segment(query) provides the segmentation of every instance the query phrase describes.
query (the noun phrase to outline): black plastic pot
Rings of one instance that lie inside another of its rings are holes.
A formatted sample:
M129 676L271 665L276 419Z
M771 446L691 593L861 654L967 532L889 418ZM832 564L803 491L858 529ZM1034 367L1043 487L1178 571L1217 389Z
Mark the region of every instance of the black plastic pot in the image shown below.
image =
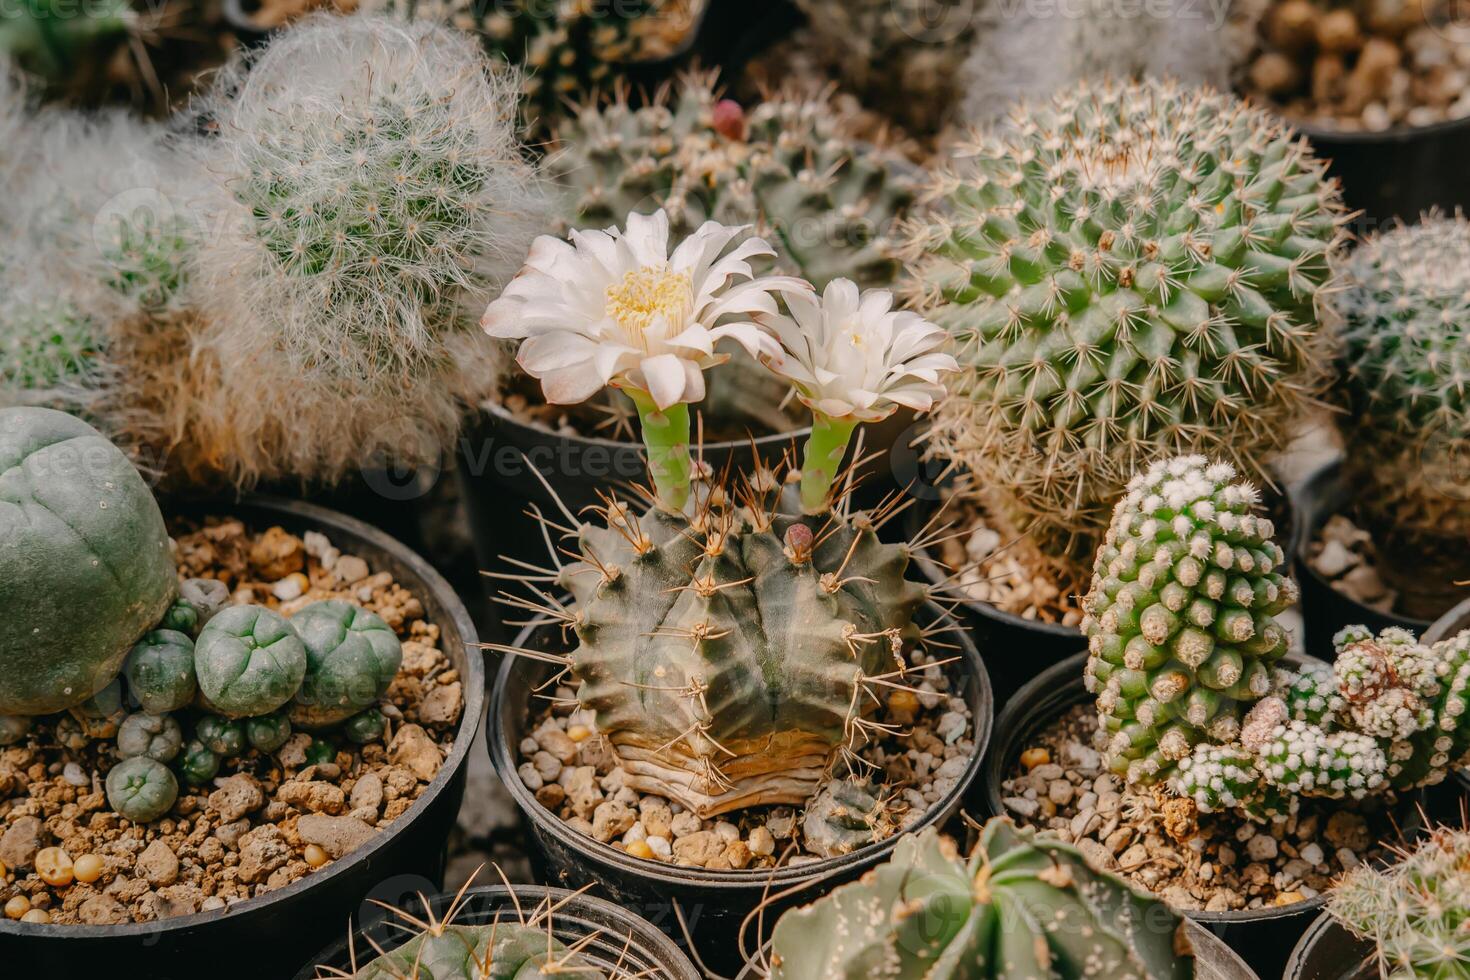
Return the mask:
M1259 980L1256 974L1239 955L1211 932L1186 920L1185 927L1194 951L1195 965L1194 980ZM757 959L751 959L735 980L766 980L768 972ZM770 948L768 943L766 950L768 958Z
M454 922L461 925L480 925L496 922L511 923L530 919L548 902L554 909L551 934L567 947L576 946L590 965L619 976L634 976L651 980L700 980L700 974L678 948L662 933L628 909L585 894L578 895L566 890L529 885L515 885L513 890L500 885L468 889ZM325 970L351 971L354 949L359 969L375 955L374 946L387 953L413 936L397 925L401 920L386 910L374 907L372 915L359 917L352 925L352 944L344 937L325 950L295 976L295 980L316 980L321 976L341 976ZM444 894L428 899L435 916L442 919L457 896ZM417 901L404 910L422 919L423 903ZM544 918L538 922L545 932Z
M1311 566L1309 550L1318 531L1334 515L1350 511L1352 504L1352 488L1345 483L1339 462L1333 462L1319 469L1293 490L1300 532L1296 540L1293 569L1301 591L1301 604L1304 620L1304 647L1309 654L1329 662L1336 658L1331 638L1345 626L1362 624L1376 632L1389 627L1403 627L1419 635L1429 627L1430 622L1383 612L1365 605L1340 592Z
M1293 950L1284 974L1284 980L1377 980L1381 975L1373 944L1357 937L1324 913L1314 921Z
M1464 161L1470 157L1470 120L1461 119L1420 127L1399 127L1381 132L1339 132L1312 126L1299 127L1320 156L1330 161L1328 173L1341 181L1347 206L1363 213L1354 226L1360 233L1374 230L1398 218L1411 223L1425 210L1437 207L1449 211L1470 205L1470 187L1464 179Z
M321 870L280 889L220 910L148 923L105 926L48 926L0 920L0 953L8 975L146 977L155 980L193 980L206 963L211 977L248 979L290 976L306 959L338 935L344 919L370 899L402 904L418 892L435 892L442 884L447 840L463 798L467 757L484 708L484 668L470 616L452 589L422 558L381 532L354 519L311 504L257 496L234 503L205 503L167 508L173 516L234 516L254 527L278 525L296 534L314 530L327 534L335 546L364 558L375 569L389 572L424 603L426 618L440 627L442 648L462 677L464 710L452 751L434 780L410 809L374 836L371 842Z
M1015 769L1021 752L1032 743L1033 738L1071 707L1092 698L1085 690L1083 675L1087 654L1082 653L1050 668L1025 685L1000 712L996 724L997 737L985 762L983 789L989 814L996 815L1004 813L1002 784ZM1327 901L1324 894L1305 901L1266 909L1220 912L1186 911L1189 918L1210 930L1239 952L1260 977L1278 977L1293 948L1312 919ZM1404 817L1399 824L1407 835L1418 829L1420 807L1433 809L1431 798L1420 793L1404 803ZM1301 659L1289 655L1287 664Z
M686 927L702 965L727 977L740 969L752 947L765 939L752 927L747 948L742 953L739 941L743 920L768 895L786 894L764 913L764 930L767 934L782 909L809 901L831 887L854 879L886 858L896 843L896 837L840 857L775 870L713 871L637 859L576 831L541 806L517 776L517 748L526 731L536 692L554 669L544 662L518 656L501 663L491 704L487 738L493 765L519 806L528 829L529 857L538 880L565 887L593 886L596 892L627 908L635 909L682 944ZM976 776L992 729L993 703L988 675L975 647L961 631L947 633L945 641L959 646L965 683L960 693L972 709L976 754L950 794L930 809L916 829L945 822L959 811ZM534 649L564 650L558 629L544 627L523 632L518 645ZM931 604L922 618L928 623L938 622L947 615Z

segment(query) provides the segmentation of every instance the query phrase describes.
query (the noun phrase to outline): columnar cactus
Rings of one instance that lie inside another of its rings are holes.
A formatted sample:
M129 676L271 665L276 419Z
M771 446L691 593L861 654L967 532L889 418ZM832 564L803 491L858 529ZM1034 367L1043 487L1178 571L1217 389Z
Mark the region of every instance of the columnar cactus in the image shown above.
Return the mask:
M631 211L663 207L676 234L687 234L707 219L750 225L777 248L777 268L806 278L820 291L834 278L850 278L862 286L887 286L895 280L900 268L892 233L916 194L915 168L896 152L854 139L851 124L829 97L778 93L745 110L733 101L720 99L713 74L690 74L681 79L673 94L662 89L651 104L634 108L622 93L611 103L588 102L558 128L548 169L562 186L561 229L614 225Z
M1470 973L1470 883L1470 831L1442 826L1435 829L1399 861L1386 867L1362 865L1348 873L1329 894L1328 912L1358 936L1374 943L1384 976L1400 980L1452 980Z
M1470 577L1464 542L1470 535L1470 466L1464 448L1470 444L1470 237L1470 221L1457 217L1427 216L1418 225L1402 226L1371 236L1352 253L1341 303L1343 319L1339 393L1347 409L1340 422L1350 448L1343 461L1357 507L1374 535L1382 569L1401 594L1405 612L1434 619L1462 592L1452 584Z
M961 860L952 843L932 829L900 840L890 861L806 907L784 914L774 929L770 980L865 980L870 977L930 977L941 980L1060 980L1064 978L1183 980L1194 975L1181 918L1160 901L1111 874L1093 869L1078 850L997 818L988 823L971 858Z
M1082 587L1113 502L1143 462L1173 453L1202 452L1226 457L1255 477L1325 373L1322 328L1346 215L1336 187L1324 179L1324 165L1274 117L1221 94L1150 81L1078 83L1047 102L1023 106L1005 123L960 147L953 170L935 178L933 213L910 222L910 295L918 310L955 335L964 369L936 415L934 451L969 468L1003 531L1028 533L1063 588Z

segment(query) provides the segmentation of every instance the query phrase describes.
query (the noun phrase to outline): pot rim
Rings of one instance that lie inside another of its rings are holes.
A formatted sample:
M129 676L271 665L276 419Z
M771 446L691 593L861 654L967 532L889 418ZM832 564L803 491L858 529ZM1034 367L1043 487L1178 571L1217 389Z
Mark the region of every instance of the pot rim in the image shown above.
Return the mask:
M452 752L444 760L438 773L414 804L365 845L332 862L327 868L312 873L286 886L215 910L148 922L113 925L62 925L22 923L0 918L0 935L36 940L140 938L204 926L213 920L232 920L298 896L372 858L388 841L411 826L446 788L465 761L478 732L485 699L485 674L483 658L476 646L478 635L468 610L448 582L420 555L380 530L353 517L308 502L267 495L247 494L222 504L185 499L169 510L204 511L217 507L219 513L252 512L287 521L303 521L332 534L348 534L388 554L423 581L425 587L441 605L463 642L466 668L461 679L464 702Z
M1304 971L1305 961L1317 943L1329 935L1339 932L1352 936L1328 913L1324 910L1311 923L1295 945L1287 962L1282 980L1305 980Z
M507 904L514 900L526 906L529 898L538 902L549 897L558 909L574 909L581 907L630 926L629 931L621 936L635 935L652 955L673 965L686 967L689 978L697 976L689 958L663 931L628 909L583 890L576 891L540 884L496 885L471 886L463 892L465 905L477 898ZM316 969L325 960L343 951L350 940L342 937L321 950L295 976L295 980L316 980ZM426 897L431 906L453 899L455 893L442 892ZM362 926L354 921L349 935L355 940L363 931ZM620 938L609 932L604 932L606 938ZM406 932L403 937L405 943L413 937Z
M493 419L497 427L503 426L531 434L546 440L557 440L614 450L643 452L643 444L638 441L615 440L600 436L588 436L580 433L566 434L555 432L539 422L522 419L507 410L499 400L485 399L480 404L480 410ZM759 448L773 446L788 442L794 443L810 435L812 428L808 425L781 432L748 438L703 443L705 452L723 452L745 448L754 445Z
M1279 108L1267 103L1263 105L1282 118L1291 129L1304 136L1315 146L1320 142L1324 144L1332 142L1358 144L1390 143L1405 144L1423 138L1438 136L1450 131L1470 127L1470 117L1445 120L1422 126L1402 124L1378 131L1358 130L1338 130L1317 124L1298 122L1282 114Z
M871 864L893 850L903 833L838 857L772 869L733 870L716 872L630 857L625 853L578 832L542 806L519 778L511 748L500 735L503 700L510 674L524 658L507 654L499 668L487 723L487 745L498 776L509 790L522 814L573 851L632 875L670 885L703 887L733 891L768 886L773 893L793 886L810 887L847 868ZM913 833L941 822L949 813L962 808L966 794L980 775L994 727L995 716L991 684L984 662L962 623L930 600L925 608L929 615L951 621L957 628L964 662L978 687L977 695L981 706L990 705L982 720L977 716L972 737L977 750L970 756L966 769L949 793L929 807L923 819L906 833ZM517 646L524 646L531 633L546 626L528 626L517 638Z

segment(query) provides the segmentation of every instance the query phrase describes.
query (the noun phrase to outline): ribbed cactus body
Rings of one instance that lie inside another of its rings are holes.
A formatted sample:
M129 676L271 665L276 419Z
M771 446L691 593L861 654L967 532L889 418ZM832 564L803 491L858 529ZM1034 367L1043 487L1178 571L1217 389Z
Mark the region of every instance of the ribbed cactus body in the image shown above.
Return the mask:
M783 915L774 933L771 980L859 980L924 977L930 980L1055 980L1070 978L1158 980L1193 977L1193 958L1179 955L1176 935L1183 921L1163 904L1114 876L1091 869L1079 851L998 819L986 825L976 852L965 862L935 830L900 840L890 861L811 905Z
M1083 631L1089 642L1087 685L1097 696L1102 723L1111 738L1107 754L1110 767L1135 782L1151 782L1165 776L1200 743L1229 743L1239 736L1244 711L1271 691L1271 665L1287 652L1287 634L1274 617L1296 601L1296 586L1280 572L1286 557L1272 539L1272 522L1253 513L1258 497L1253 486L1234 482L1235 472L1229 464L1210 464L1202 457L1181 457L1155 464L1129 484L1096 561L1092 587L1084 601Z
M1116 496L1141 464L1170 453L1204 452L1231 460L1255 476L1324 372L1322 320L1345 215L1337 190L1323 178L1323 164L1272 117L1227 96L1146 80L1140 83L1080 83L1047 102L1018 108L1010 121L977 136L957 153L953 171L935 179L936 207L929 217L911 222L909 290L920 311L958 338L962 370L938 414L935 451L965 463L1002 521L1030 534L1066 585L1081 585Z
M927 594L923 586L904 581L908 549L881 543L871 527L835 518L819 527L745 508L704 508L693 518L657 510L640 517L615 505L609 526L583 526L578 539L584 562L565 569L561 581L576 595L578 646L571 658L581 704L596 711L598 731L609 740L633 788L672 798L703 817L751 805L803 803L813 794L839 750L855 739L855 724L878 705L863 680L898 669L903 648L919 637L912 616Z
M887 286L900 270L891 233L916 194L915 168L896 152L853 139L849 125L830 98L775 94L745 111L732 102L721 102L711 74L683 78L673 94L662 93L652 105L636 108L621 98L607 105L587 104L558 128L550 169L564 189L561 215L565 228L605 227L621 223L629 213L665 208L676 230L688 234L706 220L750 225L779 251L778 266L811 281L819 291L834 278L847 277L864 286Z
M1413 614L1435 619L1458 593L1450 583L1470 576L1464 543L1470 536L1470 402L1470 225L1465 218L1429 216L1417 225L1400 227L1369 237L1354 253L1346 268L1349 287L1342 293L1343 341L1340 357L1340 393L1348 411L1340 420L1348 446L1343 465L1354 490L1354 501L1375 534L1375 543L1390 576L1412 603L1421 588L1429 605L1410 609Z
M475 926L437 925L363 967L354 974L354 980L540 980L569 975L588 980L605 980L606 975L542 928L506 922Z

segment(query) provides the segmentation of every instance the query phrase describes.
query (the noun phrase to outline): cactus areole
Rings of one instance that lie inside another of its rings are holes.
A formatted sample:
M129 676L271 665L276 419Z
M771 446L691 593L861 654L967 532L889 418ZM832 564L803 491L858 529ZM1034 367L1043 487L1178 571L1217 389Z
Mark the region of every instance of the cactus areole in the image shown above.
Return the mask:
M37 715L59 711L86 701L114 680L133 645L168 611L177 593L177 578L162 514L142 478L123 453L87 424L65 413L39 408L0 408L0 610L0 715Z

